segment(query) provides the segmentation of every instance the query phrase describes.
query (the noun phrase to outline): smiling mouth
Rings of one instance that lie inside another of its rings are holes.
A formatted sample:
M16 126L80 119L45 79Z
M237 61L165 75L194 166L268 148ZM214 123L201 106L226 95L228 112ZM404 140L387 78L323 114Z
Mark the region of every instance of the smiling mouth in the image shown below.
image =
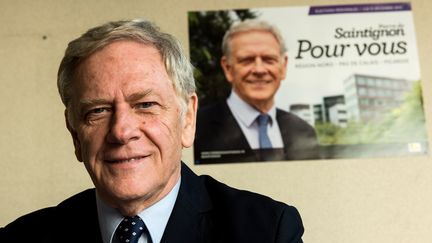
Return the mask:
M143 159L147 157L148 156L141 156L137 157L122 159L118 159L110 160L112 159L105 160L106 162L111 163L125 163L137 161Z
M271 80L246 80L247 83L252 84L266 84L271 83Z

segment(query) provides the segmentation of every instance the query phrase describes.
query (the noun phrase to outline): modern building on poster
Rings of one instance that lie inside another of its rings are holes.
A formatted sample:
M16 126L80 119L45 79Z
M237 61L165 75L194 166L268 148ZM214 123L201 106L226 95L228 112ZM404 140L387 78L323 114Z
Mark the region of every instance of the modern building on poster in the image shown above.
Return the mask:
M404 79L397 79L391 78L357 74L353 74L344 81L344 95L348 119L365 122L380 118L384 113L401 105L403 102L405 94L410 91L412 84Z
M329 118L329 122L335 125L342 127L346 127L348 123L348 119L347 112L345 104L335 104L328 109Z
M333 96L326 96L322 98L322 104L313 104L313 117L314 123L331 123L335 125L342 126L346 126L347 122L347 113L345 105L345 100L343 95L337 95Z
M316 123L321 123L325 122L324 111L323 105L321 104L315 104L313 105L314 121Z
M291 104L289 108L290 112L291 112L298 116L304 120L311 125L314 126L315 122L314 113L312 108L311 105L307 104Z
M290 105L289 110L313 126L317 123L331 123L338 126L345 127L350 120L366 122L381 118L387 112L398 107L403 103L406 93L410 91L412 87L412 83L404 79L398 79L368 75L354 74L344 80L344 94L322 97L322 104L312 104L314 105L301 103Z
M323 99L324 117L326 122L331 122L329 110L330 110L330 108L338 104L345 104L345 99L344 95L339 95L329 96L323 97Z
M324 111L321 104L312 105L306 104L296 104L290 105L289 110L294 114L298 116L313 126L318 122L322 123L324 122L328 122L338 126L345 127L347 124L347 112L344 104L339 104L339 103L327 108L326 112L329 114L327 119L324 118Z

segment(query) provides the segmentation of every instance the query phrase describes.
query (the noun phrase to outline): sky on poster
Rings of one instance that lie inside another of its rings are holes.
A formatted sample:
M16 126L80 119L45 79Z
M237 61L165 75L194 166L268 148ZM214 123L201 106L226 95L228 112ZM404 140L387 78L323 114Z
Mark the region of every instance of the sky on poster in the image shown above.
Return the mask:
M343 81L354 73L394 78L400 78L414 81L420 79L420 74L414 25L411 11L363 13L329 14L308 16L309 6L302 7L286 7L251 9L259 14L259 18L274 24L280 29L287 45L288 51L288 67L287 76L276 96L276 105L281 108L287 110L291 104L315 104L322 103L323 96L343 95ZM403 25L404 36L382 37L377 40L366 38L335 39L335 29L339 27L345 30L372 28L376 28L380 25ZM335 44L351 44L345 49L343 57L329 58L324 57L315 59L304 54L302 59L295 59L298 53L299 40L309 40L314 45L328 45L333 49ZM353 44L358 42L360 45L374 43L390 42L407 41L407 53L394 55L364 55L359 57Z

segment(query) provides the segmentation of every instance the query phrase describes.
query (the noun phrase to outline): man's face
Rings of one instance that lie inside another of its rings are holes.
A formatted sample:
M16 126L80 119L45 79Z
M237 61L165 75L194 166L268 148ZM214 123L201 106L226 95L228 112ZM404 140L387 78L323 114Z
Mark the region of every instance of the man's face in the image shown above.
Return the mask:
M75 152L78 159L84 163L101 197L113 205L118 206L128 202L143 202L147 207L166 195L178 180L180 172L181 149L192 145L194 137L197 100L196 95L189 96L189 106L182 117L180 101L169 78L159 53L154 47L131 41L117 41L91 55L79 65L77 77L72 84L71 123L67 125L74 139Z
M234 91L246 102L257 108L262 107L272 106L274 102L274 96L280 85L281 80L285 79L287 61L287 57L280 54L280 46L275 37L269 31L265 31L251 30L253 31L242 32L234 35L229 43L231 52L230 56L221 58L221 63L227 80L231 83Z

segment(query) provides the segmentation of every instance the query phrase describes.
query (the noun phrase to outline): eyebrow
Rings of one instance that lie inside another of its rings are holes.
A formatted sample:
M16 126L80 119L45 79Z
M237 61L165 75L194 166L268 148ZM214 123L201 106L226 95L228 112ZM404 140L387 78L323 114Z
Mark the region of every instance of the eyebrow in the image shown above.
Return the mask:
M126 97L126 101L129 102L133 102L141 99L147 96L152 93L152 89L148 89L140 92L133 93L130 95Z
M112 101L107 99L101 98L97 98L93 99L83 99L79 101L79 106L82 107L94 106L97 105L110 104L113 102ZM131 94L126 97L126 101L129 102L133 102L142 99L142 98L147 96L152 93L152 89L148 89L140 92L136 92Z
M260 55L252 54L247 54L245 55L238 55L236 58L236 60L242 60L247 59L254 58L254 59L259 56L259 57L264 58L268 58L277 59L281 58L281 56L274 54L264 54Z
M112 103L108 100L104 99L83 99L79 101L79 107L85 107L104 104L108 104Z

